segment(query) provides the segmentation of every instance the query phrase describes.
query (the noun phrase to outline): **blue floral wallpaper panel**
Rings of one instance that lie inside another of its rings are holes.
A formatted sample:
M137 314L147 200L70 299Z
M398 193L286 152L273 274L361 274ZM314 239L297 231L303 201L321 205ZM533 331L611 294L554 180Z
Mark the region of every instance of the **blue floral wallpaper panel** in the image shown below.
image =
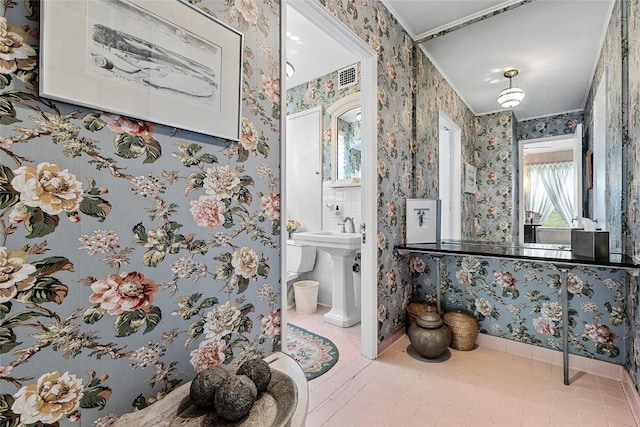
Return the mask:
M475 194L474 219L473 226L474 240L494 242L512 242L517 241L518 224L513 212L518 210L518 205L514 203L514 187L517 188L517 182L514 178L514 162L517 157L516 145L514 139L516 123L512 111L505 111L477 117L475 121L476 143L477 190Z
M517 127L518 132L517 137L518 141L522 140L551 137L571 134L575 133L577 124L584 123L584 111L566 113L533 119L520 121L518 122Z
M415 256L410 261L414 280L424 285L417 288L415 299L421 301L433 301L437 291L434 286L436 269L441 268L441 301L445 311L461 308L472 312L479 321L481 333L556 350L562 350L562 309L561 286L565 274L547 264L486 258L446 256L441 259L441 263L427 256ZM569 353L623 365L626 355L627 318L625 296L627 292L626 271L577 267L567 272L569 319Z
M628 50L627 62L628 82L626 106L629 120L629 139L623 143L623 151L625 170L623 177L623 183L625 202L625 213L623 230L626 238L624 248L627 253L633 256L637 263L640 259L640 216L637 211L638 207L640 159L640 3L636 0L629 0L628 5L629 9L626 15ZM638 276L631 276L629 293L627 299L629 323L630 329L626 364L638 390L640 390L640 305L638 283Z
M606 134L608 168L606 172L606 207L611 251L623 251L623 235L628 232L623 213L623 188L627 186L630 176L623 176L625 169L634 174L633 168L627 168L623 148L623 89L622 85L623 75L623 54L624 48L621 33L623 5L634 4L634 0L629 2L625 1L615 1L613 10L592 83L588 96L584 112L585 119L583 132L587 139L584 148L593 151L593 106L596 93L601 81L605 78L606 98L606 121L607 125ZM635 209L638 200L629 199L629 209ZM591 213L594 208L591 200L588 206ZM587 199L592 200L590 190Z

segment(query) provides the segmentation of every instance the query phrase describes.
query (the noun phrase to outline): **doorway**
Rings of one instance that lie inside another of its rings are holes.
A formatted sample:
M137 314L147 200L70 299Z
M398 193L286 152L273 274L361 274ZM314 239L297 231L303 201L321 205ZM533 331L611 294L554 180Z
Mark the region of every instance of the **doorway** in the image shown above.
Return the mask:
M376 201L377 182L376 177L377 147L376 119L377 113L377 54L344 24L331 15L319 2L297 1L285 1L282 8L283 18L282 22L286 23L286 6L290 6L296 11L312 22L323 32L354 54L360 62L362 103L361 130L363 145L362 155L361 212L362 216L361 279L363 285L361 289L361 354L370 359L376 359L378 354L377 341L377 282L376 278L377 252L375 243L377 218ZM281 153L282 185L281 193L286 195L286 175L291 173L286 161L286 132L282 132L284 148ZM287 321L286 312L283 308L281 315L282 329L282 350L286 351L286 329ZM286 245L282 245L281 258L281 271L286 272ZM283 200L281 218L287 218L287 201ZM281 101L284 105L286 101L286 83L281 93ZM282 292L282 308L286 307L286 292ZM286 39L286 24L281 27L283 40ZM285 70L286 57L281 59L281 69ZM280 240L286 241L284 229ZM282 125L286 129L286 122L283 116ZM280 82L287 82L283 75Z
M519 243L570 244L570 229L575 218L582 217L582 190L583 186L582 159L582 124L578 124L574 134L519 141L519 216L520 220Z
M608 229L607 219L606 196L607 155L606 129L607 111L607 102L606 73L604 71L594 99L593 114L593 153L592 157L593 161L593 185L593 218L599 225L602 229Z
M461 129L445 113L439 112L439 198L441 202L441 240L461 240L462 203L461 140Z

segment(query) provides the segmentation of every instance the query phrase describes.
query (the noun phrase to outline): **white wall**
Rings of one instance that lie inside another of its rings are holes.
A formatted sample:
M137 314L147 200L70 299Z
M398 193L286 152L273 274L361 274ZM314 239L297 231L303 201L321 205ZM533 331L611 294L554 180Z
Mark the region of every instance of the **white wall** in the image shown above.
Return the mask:
M328 231L340 231L342 226L337 224L343 222L343 218L347 216L354 218L354 224L358 232L361 219L361 187L350 187L332 188L329 181L324 181L322 194L323 224L323 230ZM322 251L317 251L315 267L313 271L302 275L298 280L314 280L320 283L319 288L318 303L324 305L331 306L331 302L333 270L333 263L330 256L326 253ZM341 217L335 217L326 205L339 205L341 214Z

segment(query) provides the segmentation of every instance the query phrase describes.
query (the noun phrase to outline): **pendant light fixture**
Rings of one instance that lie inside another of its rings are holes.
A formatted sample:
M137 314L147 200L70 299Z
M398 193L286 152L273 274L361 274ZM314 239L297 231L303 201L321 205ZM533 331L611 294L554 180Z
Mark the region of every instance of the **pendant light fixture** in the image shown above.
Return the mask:
M512 69L504 72L504 77L509 78L509 87L502 90L499 95L497 100L500 105L505 108L511 108L516 106L523 100L525 96L525 92L521 89L516 87L512 87L512 83L511 79L519 74L517 69Z
M292 65L290 61L286 60L285 67L285 73L287 78L289 78L294 74L295 70L294 66Z

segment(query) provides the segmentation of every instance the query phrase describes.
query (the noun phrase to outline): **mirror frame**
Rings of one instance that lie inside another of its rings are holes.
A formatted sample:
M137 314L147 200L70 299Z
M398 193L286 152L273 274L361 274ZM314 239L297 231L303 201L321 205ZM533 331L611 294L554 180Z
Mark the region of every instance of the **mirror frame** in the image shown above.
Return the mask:
M362 107L360 90L345 96L337 101L327 108L327 112L331 118L331 187L338 187L361 186L361 178L354 178L338 180L338 171L337 167L338 151L338 118L344 113L354 108ZM364 148L364 141L362 147Z

